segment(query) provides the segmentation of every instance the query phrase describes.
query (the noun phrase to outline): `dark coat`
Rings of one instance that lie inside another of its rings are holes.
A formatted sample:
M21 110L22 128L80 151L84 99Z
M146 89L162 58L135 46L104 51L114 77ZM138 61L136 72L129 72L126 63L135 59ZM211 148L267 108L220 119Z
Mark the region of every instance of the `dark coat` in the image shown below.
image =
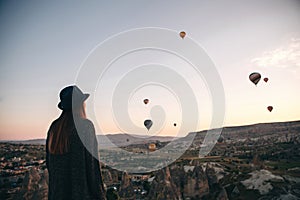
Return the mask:
M56 126L57 120L51 124L48 134L46 144L46 162L49 173L49 186L48 199L51 200L77 200L106 199L104 190L102 177L98 160L89 152L78 135L75 126L70 129L70 148L68 153L57 155L49 153L48 146L49 134L52 134L51 130ZM98 156L98 144L96 139L94 126L92 122L86 119L82 119L80 123L84 128L84 133L85 139L88 144L92 148L93 154Z

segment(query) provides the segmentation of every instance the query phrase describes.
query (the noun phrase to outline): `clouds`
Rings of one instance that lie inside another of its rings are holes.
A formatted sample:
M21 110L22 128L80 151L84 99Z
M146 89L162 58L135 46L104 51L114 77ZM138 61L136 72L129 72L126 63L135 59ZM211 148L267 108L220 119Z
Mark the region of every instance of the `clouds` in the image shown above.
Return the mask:
M251 62L260 67L273 67L290 69L294 71L296 70L299 71L300 67L300 38L292 38L287 44L281 47L271 51L264 52L262 56L252 59Z

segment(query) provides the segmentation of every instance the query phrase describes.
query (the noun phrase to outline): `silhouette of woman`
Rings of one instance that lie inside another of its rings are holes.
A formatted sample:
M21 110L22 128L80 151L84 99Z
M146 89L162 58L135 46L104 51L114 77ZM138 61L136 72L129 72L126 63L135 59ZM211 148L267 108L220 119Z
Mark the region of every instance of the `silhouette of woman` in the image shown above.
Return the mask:
M77 200L102 199L106 199L104 187L98 159L98 144L96 138L94 126L90 120L86 119L85 108L85 101L89 96L89 94L85 94L76 86L69 86L60 91L60 102L58 105L62 112L58 119L52 122L47 135L46 146L46 163L49 174L49 185L48 200L58 200L71 199Z

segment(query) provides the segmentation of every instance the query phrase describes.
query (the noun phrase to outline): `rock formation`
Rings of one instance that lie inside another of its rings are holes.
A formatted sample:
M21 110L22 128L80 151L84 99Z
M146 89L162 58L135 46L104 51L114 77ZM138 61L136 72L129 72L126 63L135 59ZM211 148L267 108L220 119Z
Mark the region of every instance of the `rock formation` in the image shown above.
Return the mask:
M169 167L167 167L158 171L155 177L156 177L152 182L148 197L149 200L159 200L172 199L177 200L181 199L181 197L180 188L178 188L171 178L171 175Z
M133 187L131 183L131 181L127 172L124 172L122 176L121 187L120 185L119 194L120 199L128 200L135 199L135 195Z
M33 167L26 173L26 174L23 181L21 190L15 199L35 200L47 200L48 198L48 172L47 170L41 171L37 171L39 170Z
M183 166L176 166L174 165L158 171L156 174L151 186L148 197L149 200L156 199L206 199L213 199L224 200L228 199L226 191L219 183L215 172L214 168L209 165L207 165L205 173L201 164L198 164L189 170L185 171Z
M191 173L186 174L185 180L186 184L184 186L184 197L196 198L200 198L208 194L209 192L209 188L207 176L205 174L201 166L197 165L199 166L195 166L194 169Z

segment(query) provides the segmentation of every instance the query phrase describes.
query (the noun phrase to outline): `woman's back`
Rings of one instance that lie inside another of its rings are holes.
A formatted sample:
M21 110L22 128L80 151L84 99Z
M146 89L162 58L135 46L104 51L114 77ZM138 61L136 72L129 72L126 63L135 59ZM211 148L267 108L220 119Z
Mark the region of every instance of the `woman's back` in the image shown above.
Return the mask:
M69 130L68 136L69 142L69 151L63 154L53 154L49 152L49 139L55 137L50 134L56 134L53 130L57 129L57 124L59 124L59 119L53 122L49 130L47 140L47 165L49 172L49 200L54 199L56 200L61 199L105 199L105 193L101 176L99 162L86 148L85 146L88 145L91 151L97 152L97 142L93 123L86 119L82 119L78 122L84 131L81 135L81 138L79 137L75 126L66 128ZM81 141L83 140L85 144Z

